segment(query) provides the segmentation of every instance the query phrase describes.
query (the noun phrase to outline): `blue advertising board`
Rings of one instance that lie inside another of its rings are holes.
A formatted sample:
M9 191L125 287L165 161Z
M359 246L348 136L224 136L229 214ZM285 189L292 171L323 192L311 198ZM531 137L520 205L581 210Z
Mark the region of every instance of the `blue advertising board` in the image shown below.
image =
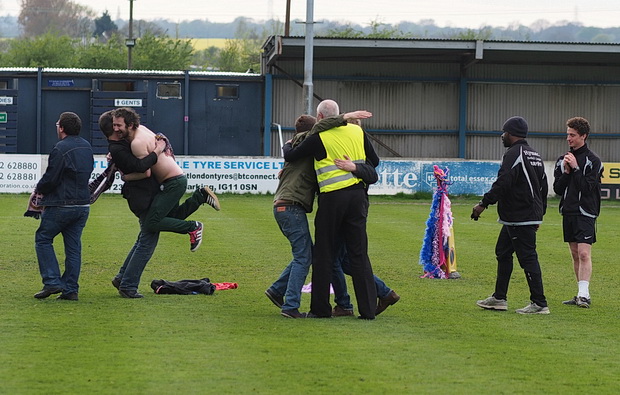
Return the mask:
M443 169L449 169L449 181L452 183L449 188L450 194L470 194L481 195L488 191L495 180L501 163L497 161L423 161L401 160L386 160L381 162L377 169L380 180L369 188L369 193L377 195L391 195L399 193L432 192L436 184L432 166L436 165Z

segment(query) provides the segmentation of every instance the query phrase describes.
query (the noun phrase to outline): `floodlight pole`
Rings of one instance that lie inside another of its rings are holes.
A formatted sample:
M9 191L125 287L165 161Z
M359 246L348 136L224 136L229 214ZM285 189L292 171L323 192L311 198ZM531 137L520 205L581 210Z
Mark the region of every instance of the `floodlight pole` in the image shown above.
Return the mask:
M306 32L305 39L304 71L303 96L303 104L304 114L313 114L313 84L312 80L313 74L313 26L314 22L313 9L314 0L307 0Z
M287 36L291 35L290 34L290 16L291 0L287 0L286 5L285 27L284 35Z
M135 44L135 40L133 38L133 0L129 0L130 4L129 19L128 38L126 41L126 45L128 49L127 69L132 69L132 49Z

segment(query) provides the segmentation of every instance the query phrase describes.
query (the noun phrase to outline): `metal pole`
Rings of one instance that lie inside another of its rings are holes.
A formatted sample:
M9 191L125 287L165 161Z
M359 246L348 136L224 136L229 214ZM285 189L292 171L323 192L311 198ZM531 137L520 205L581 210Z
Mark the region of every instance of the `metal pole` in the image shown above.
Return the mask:
M37 137L36 142L36 153L41 155L42 137L42 129L43 131L42 122L42 74L43 68L38 66L37 71L37 85L36 108L36 133Z
M287 0L286 4L286 8L285 27L284 36L289 36L290 34L290 16L291 0Z
M128 43L130 43L128 46L128 58L127 67L128 69L132 69L132 59L133 37L133 1L135 0L129 0L130 4L129 21L129 28L128 35L129 35L128 39L129 39Z
M305 41L304 75L303 94L303 102L304 114L313 114L313 84L312 80L313 72L313 26L314 22L313 11L313 0L307 0L306 32Z

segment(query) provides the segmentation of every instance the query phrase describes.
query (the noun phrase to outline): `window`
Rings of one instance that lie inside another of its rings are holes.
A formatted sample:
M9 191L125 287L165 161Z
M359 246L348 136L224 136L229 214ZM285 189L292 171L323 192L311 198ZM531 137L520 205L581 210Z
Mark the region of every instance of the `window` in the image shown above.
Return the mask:
M157 88L156 97L162 99L182 99L181 92L181 85L178 81L173 83L158 83Z
M101 91L134 91L135 89L134 82L130 81L101 81Z
M239 95L238 91L240 86L236 85L216 85L216 98L219 99L238 99Z

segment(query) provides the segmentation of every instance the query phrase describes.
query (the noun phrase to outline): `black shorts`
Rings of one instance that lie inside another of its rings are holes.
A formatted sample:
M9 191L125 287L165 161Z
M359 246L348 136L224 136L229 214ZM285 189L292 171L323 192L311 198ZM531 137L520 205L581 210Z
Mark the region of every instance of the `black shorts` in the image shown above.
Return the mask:
M591 244L596 243L596 227L595 229L596 219L579 215L563 216L563 234L565 242L571 242Z

